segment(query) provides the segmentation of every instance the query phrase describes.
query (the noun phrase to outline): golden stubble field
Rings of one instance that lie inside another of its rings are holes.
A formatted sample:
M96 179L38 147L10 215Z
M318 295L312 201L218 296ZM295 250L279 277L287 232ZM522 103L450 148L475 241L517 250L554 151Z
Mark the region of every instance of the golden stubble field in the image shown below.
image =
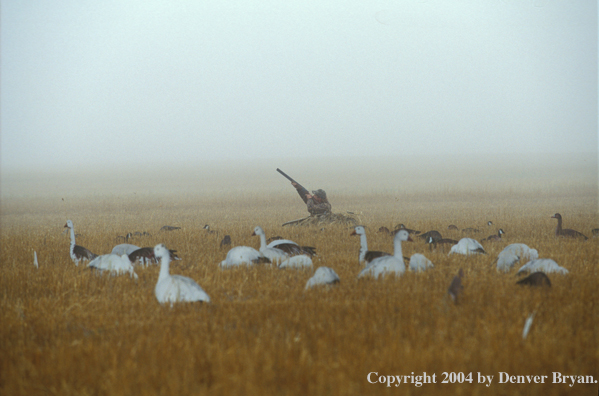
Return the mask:
M439 230L445 237L457 239L464 235L446 230L450 223L462 228L476 226L483 231L474 238L481 239L503 228L506 233L502 242L483 244L490 254L468 257L448 254L441 249L432 252L422 240L403 244L404 254L423 253L435 264L435 269L419 274L407 272L399 279L357 280L359 240L349 235L352 229L342 225L319 227L280 227L283 222L304 216L302 203L292 190L265 194L259 191L206 194L121 193L9 197L2 200L0 284L0 393L6 395L113 395L144 394L277 395L450 394L571 395L597 394L597 384L551 384L553 372L599 378L599 337L598 238L592 238L591 229L599 227L596 185L562 183L531 187L522 183L508 187L398 191L329 192L335 212L356 211L367 230L370 249L392 251L392 237L376 232L380 226L393 227L397 222L422 231ZM137 268L138 278L97 276L83 265L76 267L69 258L69 237L61 232L67 219L73 220L79 243L98 254L110 253L117 235L144 230L153 235L129 241L141 247L163 243L177 251L183 260L171 263L171 272L194 278L210 296L213 303L160 306L153 295L159 267ZM217 265L227 254L218 244L225 234L231 235L234 245L260 246L258 238L250 236L255 225L262 225L268 237L278 235L318 248L313 267L330 266L340 275L341 283L335 287L304 291L305 284L314 271L284 270L262 266L221 271ZM537 289L517 286L515 272L497 273L492 263L503 247L519 241L537 249L541 258L552 258L571 272L565 276L551 274L551 289ZM437 384L387 386L368 382L368 373L374 381L381 375L436 375ZM564 226L586 233L589 241L555 239L556 220L550 218L556 211L564 215ZM498 384L500 371L514 375L547 375L546 384ZM459 306L447 300L447 287L460 268L464 269L464 292ZM444 373L472 373L473 382L442 384ZM532 312L536 312L528 339L522 340L523 323ZM489 387L478 383L478 374L494 377ZM157 232L166 224L183 227L174 232ZM33 266L33 250L38 254L39 270ZM217 233L207 234L203 224L209 224Z

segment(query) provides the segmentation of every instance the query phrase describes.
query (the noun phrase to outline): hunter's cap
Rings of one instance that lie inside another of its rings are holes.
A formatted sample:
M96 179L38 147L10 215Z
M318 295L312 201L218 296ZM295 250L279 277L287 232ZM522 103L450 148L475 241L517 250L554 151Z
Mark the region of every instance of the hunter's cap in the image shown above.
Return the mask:
M327 199L326 192L324 190L320 189L312 191L313 195L314 195L322 199Z

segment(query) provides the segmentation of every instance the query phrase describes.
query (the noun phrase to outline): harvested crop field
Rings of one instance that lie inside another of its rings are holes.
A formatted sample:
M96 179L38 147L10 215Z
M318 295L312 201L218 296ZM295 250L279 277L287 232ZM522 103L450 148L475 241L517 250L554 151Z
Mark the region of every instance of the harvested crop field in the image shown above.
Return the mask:
M598 385L579 383L599 380L599 241L590 231L598 227L596 169L586 178L548 177L540 167L516 177L517 172L490 181L483 172L456 188L448 172L434 175L435 188L425 183L415 169L402 188L391 187L392 174L379 175L381 183L358 191L347 178L308 175L309 184L326 188L335 213L351 214L366 227L369 249L393 252L392 236L377 232L382 225L391 229L400 223L420 231L438 230L446 238L458 239L467 236L480 240L503 229L502 241L482 243L488 255L448 255L449 248L432 248L419 238L403 243L403 254L423 253L436 267L420 274L408 271L399 278L356 279L363 266L358 262L359 238L350 235L354 227L344 223L282 227L284 222L306 216L305 207L295 192L279 175L258 178L260 189L249 189L246 174L236 174L235 188L219 187L219 177L200 179L201 189L153 190L139 185L125 189L103 187L110 183L98 181L91 191L77 191L61 179L36 182L45 186L43 193L15 179L5 179L1 211L0 314L0 394L10 395L126 395L130 394L259 395L467 394L472 395L597 395ZM191 277L210 295L211 303L158 304L154 292L160 266L136 267L138 277L98 275L84 265L75 266L69 255L69 237L62 226L71 218L79 244L98 254L110 253L119 235L145 231L151 235L135 236L127 243L151 247L162 242L183 259L171 263L171 273ZM317 249L312 270L283 270L263 265L223 270L218 266L230 248L219 246L225 234L231 236L232 246L260 247L258 238L250 235L257 224L271 237L277 235ZM499 252L510 243L523 243L538 250L540 258L550 258L569 271L568 275L548 274L552 287L516 286L518 263L509 273L496 272L494 262ZM341 279L339 285L305 290L306 282L320 266L332 267ZM564 227L581 231L589 240L555 237L556 211L563 215ZM464 270L463 289L457 305L447 295L448 287L460 268ZM555 373L574 377L565 383L553 384ZM535 313L526 340L522 335L526 320ZM164 224L182 228L174 231L159 231ZM466 235L461 228L478 228L480 232ZM40 268L33 265L35 251ZM460 230L447 230L454 223Z

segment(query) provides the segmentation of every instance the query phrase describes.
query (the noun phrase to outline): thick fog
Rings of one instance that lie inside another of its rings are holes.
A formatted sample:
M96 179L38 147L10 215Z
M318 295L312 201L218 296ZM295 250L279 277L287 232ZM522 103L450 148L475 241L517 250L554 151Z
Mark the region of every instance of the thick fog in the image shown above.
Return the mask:
M173 167L210 162L215 167L228 161L276 158L309 159L419 155L434 157L451 154L597 153L597 3L592 1L437 1L271 2L51 1L8 1L1 3L1 163L3 171L40 169L79 170L93 168L145 167L152 164Z

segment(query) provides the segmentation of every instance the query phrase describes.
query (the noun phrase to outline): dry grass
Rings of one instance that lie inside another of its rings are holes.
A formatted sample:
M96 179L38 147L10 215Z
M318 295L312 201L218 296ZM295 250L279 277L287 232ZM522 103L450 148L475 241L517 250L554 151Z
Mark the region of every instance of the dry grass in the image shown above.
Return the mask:
M599 226L596 186L583 186L555 193L551 185L545 189L445 190L407 193L330 194L336 211L359 210L361 220L366 226L371 250L391 250L391 237L376 233L379 226L391 227L400 222L423 231L435 229L451 239L462 234L447 231L448 224L483 227L479 240L504 228L506 241L486 244L489 256L448 256L440 249L432 253L422 241L404 244L404 255L421 252L432 260L436 269L422 274L407 273L399 279L357 281L359 242L343 224L320 227L280 227L283 222L304 216L299 197L283 194L161 195L144 194L100 197L4 199L2 203L0 305L0 393L4 395L60 394L65 395L188 394L233 395L266 394L289 395L335 395L385 393L418 394L493 394L528 395L597 394L597 385L551 385L552 372L599 377L599 299L598 238L586 241L556 240L553 233L556 223L550 216L558 210L564 217L564 226L590 235L590 230ZM158 305L153 293L159 267L138 269L138 282L127 277L96 276L83 266L75 267L68 256L69 238L60 232L68 217L73 220L80 244L97 253L108 253L116 243L114 238L129 231L147 231L153 234L131 242L145 247L161 243L179 251L182 261L171 264L171 272L192 277L209 293L213 304L181 304L171 307ZM316 266L331 266L342 278L338 288L303 291L311 271L282 271L262 266L222 271L216 265L227 255L218 242L229 233L235 245L258 246L259 241L249 235L255 225L262 225L268 236L279 235L317 248ZM498 274L491 263L505 244L522 241L571 271L567 276L550 275L552 289L536 289L516 286L515 272ZM423 386L403 385L399 389L370 384L366 377L372 370L384 375L436 373L438 383ZM548 385L497 384L499 371L515 375L549 375ZM452 305L445 293L459 267L465 270L462 304ZM474 384L441 384L442 372L474 372ZM525 319L535 310L536 314L528 339L521 340ZM490 388L476 384L477 372L495 377ZM178 231L158 233L158 229L165 224L183 227ZM208 235L201 227L208 222L218 233ZM33 267L33 250L38 254L40 269ZM484 225L488 219L494 222L493 228Z

